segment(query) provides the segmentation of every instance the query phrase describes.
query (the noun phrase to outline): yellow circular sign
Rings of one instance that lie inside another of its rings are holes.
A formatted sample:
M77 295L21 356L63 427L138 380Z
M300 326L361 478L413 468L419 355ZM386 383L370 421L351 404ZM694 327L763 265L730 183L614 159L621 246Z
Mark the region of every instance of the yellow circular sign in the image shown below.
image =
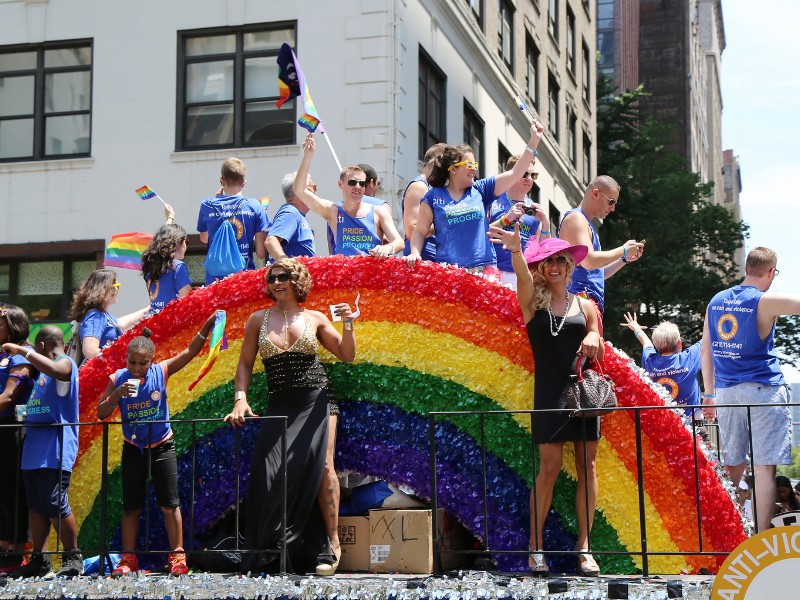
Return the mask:
M798 586L797 574L800 570L800 526L784 526L757 533L735 548L729 555L716 575L712 589L711 600L760 600L796 597Z
M237 240L241 240L244 234L244 225L237 217L233 217L229 220L236 230L236 234Z
M657 380L656 383L668 388L671 396L674 399L678 396L678 384L672 379L668 377L662 377Z
M735 316L730 313L725 313L719 319L717 325L717 331L720 338L725 341L732 339L736 334L738 330L738 322ZM724 331L724 326L726 323L730 323L730 331Z

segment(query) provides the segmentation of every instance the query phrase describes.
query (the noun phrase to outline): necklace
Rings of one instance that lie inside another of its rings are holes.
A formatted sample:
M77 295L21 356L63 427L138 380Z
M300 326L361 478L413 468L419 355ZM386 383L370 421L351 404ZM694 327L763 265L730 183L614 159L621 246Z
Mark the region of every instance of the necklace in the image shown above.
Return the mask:
M283 314L284 320L283 332L284 350L289 349L288 336L288 314L294 311L303 310L300 308L294 308L286 310L283 310L277 306L274 307Z
M551 307L548 308L550 331L551 335L557 337L564 325L571 302L571 298L568 291L565 302L564 313L560 323L557 322L557 317L553 315Z

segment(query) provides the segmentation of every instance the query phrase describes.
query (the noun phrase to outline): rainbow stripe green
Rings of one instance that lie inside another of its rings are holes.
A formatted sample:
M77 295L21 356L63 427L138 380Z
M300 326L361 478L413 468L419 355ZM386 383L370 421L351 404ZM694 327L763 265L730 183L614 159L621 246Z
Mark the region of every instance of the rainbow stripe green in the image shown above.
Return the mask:
M356 470L408 485L424 496L429 494L428 412L437 411L531 410L533 393L533 360L516 299L512 291L463 272L425 263L412 271L400 260L337 256L304 260L315 279L307 307L327 312L328 306L361 295L356 362L343 365L328 355L322 356L341 403L342 416L337 447L337 468ZM187 346L212 307L227 311L228 352L220 353L214 369L190 392L186 388L197 366L190 365L169 381L170 411L174 419L220 417L219 421L199 424L193 431L179 424L175 428L182 473L189 473L192 459L198 467L195 479L195 533L200 536L232 509L237 467L246 490L250 460L235 455L233 432L220 421L232 405L233 383L246 317L271 302L264 296L263 272L243 272L188 295L147 320L160 361ZM683 554L699 551L695 493L695 461L702 505L702 551L728 552L746 537L738 511L713 466L695 447L691 435L674 411L642 411L642 451L644 455L644 512L649 551L676 554L650 557L649 571L663 573L715 571L725 558ZM528 501L534 469L528 413L503 413L487 417L483 425L489 495L486 508L481 505L481 424L477 416L441 417L436 424L438 501L494 550L523 550L528 546ZM633 412L618 412L604 417L598 460L600 496L592 535L593 549L622 553L599 557L604 572L631 573L641 569L641 558L624 554L641 550ZM100 426L81 427L80 455L73 474L71 499L80 528L80 547L97 548L101 449ZM570 549L576 536L574 459L568 446L545 532L545 549ZM109 373L124 364L126 343L142 325L104 352L104 360L93 359L81 370L81 420L96 421L95 408ZM652 406L664 402L610 347L605 369L614 379L621 406ZM119 459L120 431L111 427L109 523L117 523L120 515ZM257 398L256 413L264 409L264 368L257 363L249 398ZM516 555L497 558L506 569L524 569L524 561ZM183 505L188 506L191 478L181 477ZM241 448L248 449L256 425L244 428ZM574 560L553 566L568 572Z

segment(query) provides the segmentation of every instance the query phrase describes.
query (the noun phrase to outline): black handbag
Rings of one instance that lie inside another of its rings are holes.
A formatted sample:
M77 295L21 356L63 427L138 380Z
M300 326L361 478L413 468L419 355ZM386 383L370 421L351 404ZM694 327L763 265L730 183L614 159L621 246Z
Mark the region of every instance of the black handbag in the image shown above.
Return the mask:
M562 392L559 403L559 407L572 410L571 416L586 418L601 416L616 409L618 405L611 378L603 372L602 367L599 362L593 361L590 368L582 368L584 360L576 360L575 373L570 375L569 381Z

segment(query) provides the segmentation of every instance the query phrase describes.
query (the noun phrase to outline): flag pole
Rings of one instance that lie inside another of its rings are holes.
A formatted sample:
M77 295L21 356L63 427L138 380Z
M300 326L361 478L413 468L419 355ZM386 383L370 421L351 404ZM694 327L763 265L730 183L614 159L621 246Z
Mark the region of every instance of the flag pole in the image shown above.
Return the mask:
M329 137L326 129L323 127L321 132L324 137L338 168L339 172L341 172L342 168L341 164L336 153Z
M162 203L166 208L167 204L157 193L156 196Z

